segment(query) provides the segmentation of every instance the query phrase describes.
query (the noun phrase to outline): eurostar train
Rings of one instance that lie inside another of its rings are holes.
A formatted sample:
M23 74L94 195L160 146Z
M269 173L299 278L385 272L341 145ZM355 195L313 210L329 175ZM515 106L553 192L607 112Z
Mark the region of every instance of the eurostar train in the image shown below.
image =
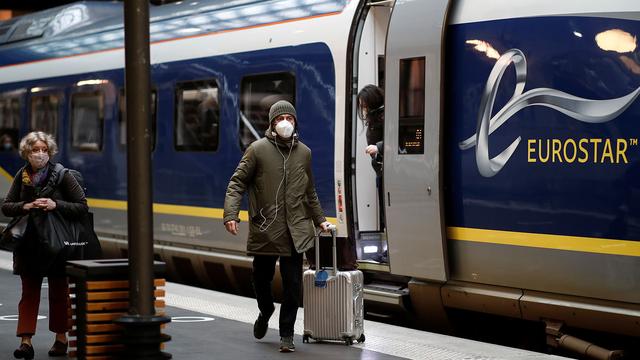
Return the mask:
M340 240L356 246L360 267L366 274L365 296L370 309L382 304L405 309L423 324L446 322L450 309L461 309L545 323L551 342L559 342L563 328L581 328L634 337L640 335L640 53L640 3L628 0L415 1L335 0L187 0L151 7L151 48L154 222L155 257L166 262L174 280L250 295L251 259L245 255L248 214L244 212L238 238L225 232L221 219L226 185L246 147L265 133L268 107L278 99L289 99L297 107L300 139L312 149L315 183L324 212L337 226ZM127 244L124 87L123 5L115 2L80 2L0 22L0 126L2 182L0 190L5 193L22 162L15 149L21 136L36 129L54 133L61 148L57 160L83 173L100 240L109 256L126 257ZM368 83L385 88L383 207L379 209L375 176L367 154L364 126L357 116L356 93Z

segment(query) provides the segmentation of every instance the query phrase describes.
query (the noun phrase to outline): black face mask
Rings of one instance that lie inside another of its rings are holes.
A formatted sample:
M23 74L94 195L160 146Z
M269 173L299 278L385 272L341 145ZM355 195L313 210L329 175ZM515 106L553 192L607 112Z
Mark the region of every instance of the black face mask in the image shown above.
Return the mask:
M375 116L379 116L380 113L384 111L384 105L381 105L381 106L375 109L369 111L368 113L368 117Z
M384 110L384 105L379 106L381 107L367 111L366 116L362 108L360 106L358 109L358 117L368 123L372 120L375 120L380 117L381 114Z

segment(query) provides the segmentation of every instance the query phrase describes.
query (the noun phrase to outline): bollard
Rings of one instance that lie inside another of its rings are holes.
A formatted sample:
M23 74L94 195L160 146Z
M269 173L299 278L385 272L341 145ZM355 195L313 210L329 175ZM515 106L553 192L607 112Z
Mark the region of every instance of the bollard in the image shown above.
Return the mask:
M71 318L72 328L70 332L69 350L69 356L82 360L101 359L116 359L124 357L125 343L129 339L125 339L123 327L113 321L127 315L129 308L129 265L127 259L104 259L102 260L91 260L71 261L67 262L66 272L69 279L72 304ZM164 311L165 303L163 299L165 292L162 288L165 284L165 280L157 277L165 272L165 263L154 260L154 288L155 308L159 318L164 318ZM164 334L159 334L161 339L158 343L161 348L163 343L171 338Z

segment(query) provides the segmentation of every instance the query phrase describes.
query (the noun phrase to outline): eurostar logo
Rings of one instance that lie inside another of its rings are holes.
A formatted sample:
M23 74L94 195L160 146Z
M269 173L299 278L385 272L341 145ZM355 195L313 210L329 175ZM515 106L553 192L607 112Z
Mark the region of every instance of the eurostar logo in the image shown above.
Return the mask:
M526 59L522 51L518 49L511 49L499 57L490 74L483 92L477 118L477 129L474 135L459 143L459 149L464 150L476 147L476 162L480 174L485 177L492 177L502 170L517 148L521 140L521 136L517 137L510 145L494 158L489 158L489 136L522 109L531 106L542 106L551 108L579 121L589 123L605 123L616 118L634 102L640 93L640 87L627 95L618 98L603 100L596 100L581 98L558 90L547 88L536 88L523 93L525 87L527 71ZM502 77L506 70L513 63L516 75L516 84L514 92L509 101L494 115L492 111L497 91ZM625 152L626 148L618 142L616 149ZM616 159L620 159L621 155L616 154ZM574 155L579 148L574 147ZM531 156L531 143L528 149ZM557 148L551 149L557 153Z

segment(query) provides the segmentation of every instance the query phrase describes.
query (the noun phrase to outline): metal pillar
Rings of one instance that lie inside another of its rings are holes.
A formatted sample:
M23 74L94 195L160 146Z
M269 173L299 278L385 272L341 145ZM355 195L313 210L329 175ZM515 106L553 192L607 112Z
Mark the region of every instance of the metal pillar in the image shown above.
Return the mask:
M169 322L169 318L155 315L153 287L154 274L153 269L153 228L151 168L150 152L152 132L150 126L150 83L149 12L148 0L125 0L124 9L125 31L125 84L127 131L128 215L128 243L130 272L129 281L129 314L115 321L124 327L125 358L136 359L171 359L171 355L160 351L160 344L171 338L160 333L160 325Z

